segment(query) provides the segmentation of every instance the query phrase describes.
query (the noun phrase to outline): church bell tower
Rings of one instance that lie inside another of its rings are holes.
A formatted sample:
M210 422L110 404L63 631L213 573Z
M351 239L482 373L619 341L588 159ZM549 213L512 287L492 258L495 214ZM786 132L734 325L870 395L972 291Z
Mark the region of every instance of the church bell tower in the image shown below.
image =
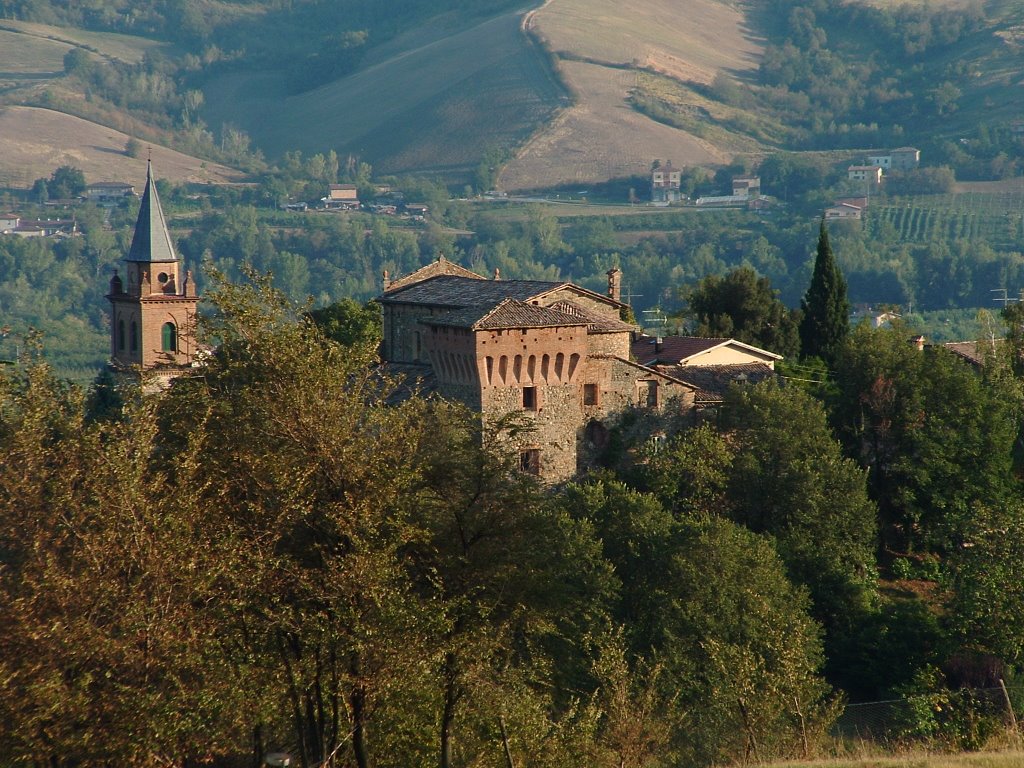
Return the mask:
M149 370L162 369L168 372L191 365L195 354L194 324L198 299L191 272L183 270L182 262L176 255L159 199L150 161L147 168L147 178L132 242L126 260L126 281L115 271L107 298L111 304L111 363L116 368Z

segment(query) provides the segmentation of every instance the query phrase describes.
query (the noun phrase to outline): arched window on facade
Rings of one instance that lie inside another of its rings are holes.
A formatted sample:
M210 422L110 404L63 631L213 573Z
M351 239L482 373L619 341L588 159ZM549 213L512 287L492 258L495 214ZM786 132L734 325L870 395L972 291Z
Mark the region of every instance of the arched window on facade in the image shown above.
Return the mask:
M124 352L126 343L125 336L125 323L123 318L119 318L117 324L117 350Z
M138 351L139 345L139 336L137 323L133 320L130 325L130 351L134 352Z
M171 322L167 322L162 327L162 351L167 352L175 352L177 349L177 336L175 324Z

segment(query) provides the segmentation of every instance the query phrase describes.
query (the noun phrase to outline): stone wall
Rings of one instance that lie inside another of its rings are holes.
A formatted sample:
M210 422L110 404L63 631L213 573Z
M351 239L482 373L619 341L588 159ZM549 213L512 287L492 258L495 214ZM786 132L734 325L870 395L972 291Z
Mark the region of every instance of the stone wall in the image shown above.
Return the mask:
M610 355L629 359L630 355L631 334L625 331L612 333L591 333L588 337L588 352L592 355Z

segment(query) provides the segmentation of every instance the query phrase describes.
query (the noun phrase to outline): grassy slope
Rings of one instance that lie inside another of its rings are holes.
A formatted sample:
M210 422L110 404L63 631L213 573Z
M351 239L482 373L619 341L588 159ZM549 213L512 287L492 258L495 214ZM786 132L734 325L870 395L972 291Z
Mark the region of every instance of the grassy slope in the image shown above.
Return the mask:
M129 181L140 187L145 178L146 151L132 159L123 153L129 136L119 131L55 111L26 107L0 107L0 134L3 138L3 150L0 154L0 186L27 187L36 178L48 176L55 167L71 165L82 169L89 183L107 180ZM232 169L213 163L204 163L199 159L159 146L152 146L152 153L155 169L159 177L177 182L190 181L209 183L223 183L239 179L239 174Z
M465 29L438 27L417 31L391 42L357 73L311 91L286 97L283 76L275 73L240 73L225 76L207 84L205 117L212 126L226 121L244 127L270 156L295 147L307 153L334 148L341 153L355 153L382 172L406 170L465 173L476 166L485 150L519 141L552 114L562 95L538 56L519 33L517 14L504 14Z
M132 63L140 61L147 52L159 50L173 54L173 47L145 39L126 35L91 32L2 19L0 26L0 133L4 150L0 154L0 186L27 187L37 178L47 176L59 165L72 165L83 170L88 181L117 180L140 182L145 179L145 157L129 158L123 152L129 136L121 131L52 110L18 106L19 98L63 77L63 56L75 46L84 46L96 55ZM152 146L153 159L160 177L176 181L220 183L238 180L241 174L232 169L159 146Z
M645 172L656 157L684 165L728 162L736 151L750 151L750 142L724 132L709 139L657 123L632 110L627 101L630 89L639 84L635 67L663 73L676 80L708 85L719 72L746 77L758 66L760 43L747 33L742 9L714 0L641 0L627 4L610 0L551 0L535 13L535 28L562 60L562 71L579 101L523 149L502 175L502 185L511 189L590 181ZM700 99L691 93L693 105L700 106Z

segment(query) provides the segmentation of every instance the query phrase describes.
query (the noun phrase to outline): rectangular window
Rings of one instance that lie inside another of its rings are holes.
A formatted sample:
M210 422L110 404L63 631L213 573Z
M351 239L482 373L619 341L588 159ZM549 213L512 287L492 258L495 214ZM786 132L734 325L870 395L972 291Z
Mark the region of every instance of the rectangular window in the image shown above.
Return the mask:
M540 449L528 449L520 452L519 462L520 470L527 474L540 475Z
M537 388L534 386L523 387L523 408L527 410L536 410L538 405L537 398Z
M641 407L657 407L658 401L657 382L653 381L640 381L638 389L638 405Z
M598 405L598 386L595 384L584 384L583 397L583 404L586 406L594 406Z

